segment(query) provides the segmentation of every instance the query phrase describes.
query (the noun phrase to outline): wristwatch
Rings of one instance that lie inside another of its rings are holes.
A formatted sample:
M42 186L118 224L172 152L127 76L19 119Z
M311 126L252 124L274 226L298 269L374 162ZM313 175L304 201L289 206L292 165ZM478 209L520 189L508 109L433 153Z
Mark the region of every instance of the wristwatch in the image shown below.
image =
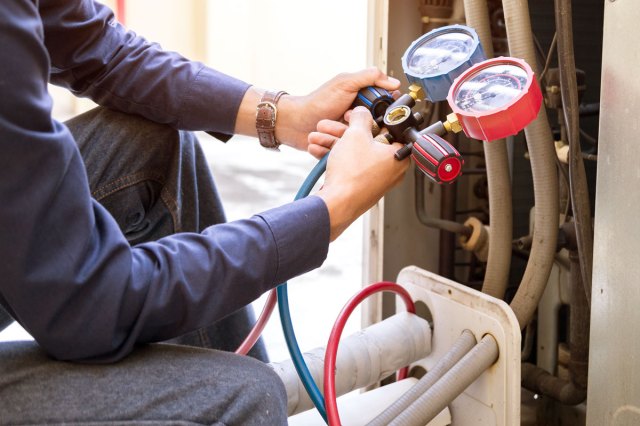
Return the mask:
M275 125L277 117L277 103L281 96L287 94L285 91L267 91L264 94L260 102L258 103L256 113L256 126L259 142L263 147L277 150L280 144L280 143L275 136Z

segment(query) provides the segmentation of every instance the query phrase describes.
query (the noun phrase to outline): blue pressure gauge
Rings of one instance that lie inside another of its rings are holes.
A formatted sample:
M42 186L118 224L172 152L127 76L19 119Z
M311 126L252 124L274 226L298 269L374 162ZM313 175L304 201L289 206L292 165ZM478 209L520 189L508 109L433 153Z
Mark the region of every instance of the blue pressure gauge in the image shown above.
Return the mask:
M408 81L412 84L418 84L425 90L427 99L432 102L441 101L447 98L448 92L456 77L475 64L486 59L477 35L472 28L461 25L451 25L435 29L425 34L413 42L406 51L402 58L402 66Z

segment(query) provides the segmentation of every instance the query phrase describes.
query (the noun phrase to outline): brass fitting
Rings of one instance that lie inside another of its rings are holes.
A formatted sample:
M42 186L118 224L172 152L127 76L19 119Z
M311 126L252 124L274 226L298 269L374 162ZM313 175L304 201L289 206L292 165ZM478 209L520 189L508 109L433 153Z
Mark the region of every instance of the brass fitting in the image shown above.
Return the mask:
M411 109L407 106L401 105L388 110L386 114L385 121L388 125L401 123L407 120L407 119L411 114Z
M380 143L388 145L390 145L390 141L388 139L385 134L378 134L378 135L374 137L374 141Z
M378 124L374 121L372 123L372 134L374 137L378 135L379 134L381 130Z
M424 90L421 86L416 84L411 84L408 89L409 91L409 95L417 102L418 102L426 97Z
M461 125L455 113L450 113L449 115L448 113L446 120L443 124L447 132L452 133L458 133L462 131L463 130Z

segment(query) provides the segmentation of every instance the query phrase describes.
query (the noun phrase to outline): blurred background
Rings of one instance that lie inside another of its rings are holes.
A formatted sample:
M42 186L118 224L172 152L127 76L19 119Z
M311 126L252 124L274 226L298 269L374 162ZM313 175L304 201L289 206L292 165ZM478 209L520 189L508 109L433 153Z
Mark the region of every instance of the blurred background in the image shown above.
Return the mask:
M289 0L245 0L236 2L216 0L114 0L104 2L115 10L119 19L125 26L151 41L241 79L261 87L288 91L292 94L307 94L338 73L363 69L367 63L367 25L370 6L367 0L308 2ZM229 220L243 218L290 201L316 161L306 153L285 148L279 153L265 150L259 146L257 139L237 136L224 144L200 132L199 137L210 162ZM321 268L291 281L289 285L289 297L292 319L301 349L306 350L325 345L333 323L343 305L362 286L362 218L350 227L330 248L328 259ZM62 121L95 106L91 101L74 97L63 89L51 86L50 90L54 100L54 116ZM277 361L289 358L276 311L263 334L271 360ZM0 340L31 339L23 329L15 324L0 334ZM354 312L344 332L345 336L360 328L360 312ZM257 316L262 309L265 296L253 303Z

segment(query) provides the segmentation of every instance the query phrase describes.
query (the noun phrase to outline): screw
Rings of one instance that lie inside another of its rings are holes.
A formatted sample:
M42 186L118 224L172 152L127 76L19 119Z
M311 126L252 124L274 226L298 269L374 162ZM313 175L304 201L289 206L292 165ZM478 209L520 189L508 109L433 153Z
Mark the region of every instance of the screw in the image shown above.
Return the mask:
M445 171L447 172L451 172L453 168L450 164L446 164L445 167Z

